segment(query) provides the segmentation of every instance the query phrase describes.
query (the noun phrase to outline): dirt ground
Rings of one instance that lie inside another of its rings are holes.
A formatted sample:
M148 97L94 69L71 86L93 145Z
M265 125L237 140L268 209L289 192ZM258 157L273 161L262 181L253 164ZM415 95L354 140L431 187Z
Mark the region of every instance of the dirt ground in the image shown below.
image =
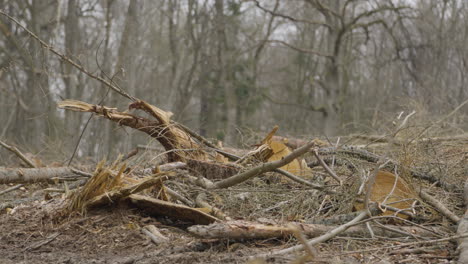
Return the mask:
M141 211L126 204L112 205L89 211L85 216L79 214L59 216L65 198L60 194L46 199L42 190L48 186L33 184L1 196L0 204L21 199L30 199L11 210L0 209L0 264L7 263L116 263L120 264L173 263L265 263L261 260L251 260L252 256L297 245L298 241L293 237L284 239L250 240L206 239L194 237L186 230L192 224L164 216L150 216ZM338 187L336 197L332 197L297 184L288 182L266 180L262 178L231 188L209 193L210 202L235 219L257 221L263 218L278 223L328 217L349 212L349 186ZM397 248L390 247L403 243L416 241L381 237L369 238L338 236L315 247L318 255L311 263L456 263L456 241L452 241ZM419 152L422 158L413 162L412 167L434 171L449 183L460 186L466 181L468 144L453 144L443 147L439 145L422 148ZM464 212L462 193L458 191L450 192L419 179L414 184L427 190L457 215L462 216ZM432 210L425 210L435 217L419 225L442 227L444 231L443 238L455 235L456 225ZM155 225L170 242L155 245L140 229L147 225ZM301 263L298 254L267 259L266 263ZM178 189L175 183L169 186L192 199L198 190L185 187ZM335 168L346 183L352 182L352 174L343 169Z
M114 263L125 264L136 263L140 264L153 263L248 263L249 257L276 249L280 249L297 244L292 240L283 240L277 239L249 241L231 241L223 239L200 239L192 236L185 230L191 224L164 217L151 217L125 205L91 211L85 216L76 215L63 219L57 220L56 209L60 207L57 199L46 202L38 202L16 208L13 214L0 214L0 263ZM449 263L454 255L456 245L452 243L444 243L431 248L410 254L394 254L399 251L367 252L341 255L336 253L371 247L385 246L393 242L367 239L361 242L343 237L338 237L317 247L321 257L312 263ZM156 245L140 231L140 227L151 224L157 226L164 235L170 238L170 242L164 244ZM268 259L266 263L292 263L297 257L279 257ZM251 263L264 263L252 261Z

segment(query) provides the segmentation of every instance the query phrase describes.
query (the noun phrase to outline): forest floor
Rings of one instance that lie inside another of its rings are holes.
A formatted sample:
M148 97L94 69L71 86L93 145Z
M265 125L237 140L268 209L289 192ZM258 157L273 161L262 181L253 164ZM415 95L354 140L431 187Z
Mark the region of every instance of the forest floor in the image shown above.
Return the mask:
M0 196L0 204L24 199L24 203L0 212L0 263L133 263L137 264L152 263L302 263L299 255L281 255L262 260L250 258L256 255L293 246L299 243L295 237L247 240L197 238L186 231L193 223L165 216L152 216L124 202L91 210L84 214L59 215L65 199L65 195L46 196L42 190L48 187L60 187L60 184L35 183ZM241 184L235 187L211 192L210 201L234 219L240 219L261 222L282 222L293 221L304 222L312 218L328 217L351 210L348 200L319 195L314 191L293 182L273 180L274 175ZM364 238L337 235L324 243L316 245L317 257L308 263L451 263L457 258L456 241L450 241L403 247L393 247L399 244L421 240L388 238L384 237ZM411 162L411 166L426 171L437 171L444 181L461 187L451 192L419 180L412 183L424 188L461 218L464 212L462 190L468 168L468 141L426 144L410 149L406 149L405 153L418 154ZM418 222L420 226L433 227L444 231L444 237L456 235L456 225L426 206L423 214L430 215L430 221ZM141 226L155 225L169 241L155 245L141 230ZM345 169L335 168L344 181L352 181L351 173ZM398 154L387 156L402 157L401 148L397 147ZM184 194L189 196L196 190L185 190ZM345 192L352 184L337 190Z

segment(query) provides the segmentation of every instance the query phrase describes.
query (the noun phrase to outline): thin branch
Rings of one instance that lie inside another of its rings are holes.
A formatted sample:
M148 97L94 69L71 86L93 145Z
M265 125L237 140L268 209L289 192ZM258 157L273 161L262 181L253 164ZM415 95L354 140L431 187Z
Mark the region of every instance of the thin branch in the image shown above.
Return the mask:
M2 141L0 141L0 145L4 147L6 149L14 153L15 154L28 165L28 166L32 168L36 168L36 165L20 151L16 148L17 147L11 146Z
M313 153L314 155L321 165L329 175L333 178L338 182L340 186L342 185L342 181L331 168L328 167L328 166L319 155L317 149L314 149Z
M286 42L281 40L266 40L267 42L274 43L278 43L290 48L297 51L304 53L312 54L315 55L328 58L331 59L333 58L333 55L329 54L322 53L315 50L300 48L301 47L297 47Z
M279 13L274 10L265 9L267 8L261 6L258 0L254 0L254 3L255 1L257 7L263 11L269 13L270 15L280 17L291 21L294 22L304 23L309 24L323 26L328 28L332 27L331 26L324 22L320 21L316 21L305 19L301 19L295 18L291 16Z
M6 12L0 9L0 14L6 17L28 33L31 37L38 41L43 47L49 50L60 58L76 68L80 71L92 78L102 83L106 86L123 96L133 101L138 101L138 99L132 96L124 91L120 88L114 85L101 77L97 76L93 74L77 63L58 51L52 46L47 43L41 39L35 34L23 25L16 19L7 14Z

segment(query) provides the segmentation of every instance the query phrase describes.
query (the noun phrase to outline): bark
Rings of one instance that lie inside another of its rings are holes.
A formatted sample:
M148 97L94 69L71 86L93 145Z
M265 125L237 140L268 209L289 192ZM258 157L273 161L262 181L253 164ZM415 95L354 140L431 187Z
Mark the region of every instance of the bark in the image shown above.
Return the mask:
M193 208L182 205L164 201L136 194L129 195L129 200L133 205L138 207L142 209L147 213L151 215L166 216L181 220L187 220L201 225L210 224L220 220L214 217Z
M0 169L0 184L17 183L31 183L45 181L51 182L55 182L53 178L63 178L72 177L83 176L82 174L78 174L78 171L72 168L68 167L58 167L56 168L33 168L23 169L25 168L17 169Z
M189 232L200 237L205 238L243 239L257 239L280 238L286 238L292 235L294 231L286 224L269 225L258 223L239 220L235 221L231 221L216 223L204 226L193 226L188 228ZM395 238L408 237L402 233L412 234L423 237L434 237L436 229L433 231L414 226L407 226L385 225L386 229L378 226L371 226L375 235L390 238ZM294 225L305 235L309 237L318 237L338 227L330 225L295 223L289 223ZM364 226L353 226L344 231L341 235L352 237L360 237L371 238L368 227ZM389 231L391 229L402 232L401 233Z

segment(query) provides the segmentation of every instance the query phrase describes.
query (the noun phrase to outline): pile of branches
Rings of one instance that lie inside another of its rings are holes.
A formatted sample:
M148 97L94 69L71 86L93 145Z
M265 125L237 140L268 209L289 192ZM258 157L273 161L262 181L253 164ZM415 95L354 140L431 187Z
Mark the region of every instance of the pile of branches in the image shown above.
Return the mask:
M345 146L332 146L317 139L299 142L296 146L289 145L287 139L275 136L277 126L251 150L238 150L239 156L218 147L194 132L170 119L170 114L144 101L135 101L128 108L143 111L150 115L151 119L108 107L71 100L59 102L58 107L68 110L93 113L122 125L139 130L158 140L165 149L166 163L145 169L125 164L137 151L106 166L103 161L91 173L69 167L39 168L16 148L1 141L2 146L17 154L24 162L33 168L0 169L0 183L21 183L2 192L6 193L20 187L24 184L42 181L52 182L77 181L63 190L47 190L67 192L65 200L58 213L61 217L124 203L137 208L150 215L163 216L192 223L187 231L196 237L238 240L296 237L299 243L291 247L272 251L252 257L263 258L302 252L304 260L319 260L323 258L315 246L339 235L372 239L376 237L398 239L403 242L393 246L395 250L403 248L435 244L446 241L458 241L460 261L467 257L468 234L466 217L460 217L422 188L417 189L411 179L419 179L420 186L425 185L438 186L447 192L457 193L463 190L455 184L447 182L429 173L422 173L399 162L360 148ZM168 240L155 226L147 226L141 229L156 243L162 243ZM440 216L453 223L449 226L427 225ZM252 193L277 187L275 195L253 195ZM288 196L293 191L302 196L300 201ZM15 204L7 203L1 209L14 208ZM468 189L464 188L464 198L468 200ZM232 192L241 192L232 199ZM304 155L309 162L300 160Z
M363 238L386 238L401 241L385 249L410 251L426 245L437 245L443 242L457 241L459 261L468 264L468 184L449 182L430 171L422 172L409 164L355 147L331 145L318 140L305 141L295 140L288 141L274 136L277 128L273 129L255 148L242 155L237 155L218 147L186 127L171 120L172 114L128 94L108 80L93 74L42 40L15 19L0 10L2 15L14 22L45 48L85 74L132 101L128 109L146 112L151 118L144 117L101 105L72 100L59 101L58 107L73 111L88 112L145 133L159 142L165 148L166 163L145 170L125 163L135 152L108 165L102 162L93 170L68 167L41 168L17 149L4 142L0 142L2 146L18 155L30 168L0 168L0 184L20 183L0 192L1 195L19 188L26 184L44 181L53 183L75 181L63 189L46 189L47 192L65 192L62 204L57 210L60 217L84 213L95 208L114 206L123 203L141 210L150 215L165 216L191 223L187 230L192 235L203 238L218 238L235 240L296 237L298 244L251 257L263 259L280 255L284 257L293 253L301 255L298 261L321 260L328 257L317 250L317 245L340 235ZM448 194L455 195L464 200L463 215L453 210L457 205L445 204L425 190L422 186L429 190L436 187ZM372 139L376 142L401 146L405 143L394 139L396 135L406 124L412 112L401 123L393 134ZM154 226L147 226L140 230L158 244L169 240ZM1 204L0 211L11 213L17 205L27 201L17 200ZM381 248L368 248L363 250L344 252L350 254L379 250ZM273 195L254 194L265 191L277 188ZM445 221L450 224L433 224L435 219ZM466 136L455 139L466 143ZM415 186L414 179L418 179L419 185ZM432 139L420 139L422 143ZM460 109L468 100L454 110Z

